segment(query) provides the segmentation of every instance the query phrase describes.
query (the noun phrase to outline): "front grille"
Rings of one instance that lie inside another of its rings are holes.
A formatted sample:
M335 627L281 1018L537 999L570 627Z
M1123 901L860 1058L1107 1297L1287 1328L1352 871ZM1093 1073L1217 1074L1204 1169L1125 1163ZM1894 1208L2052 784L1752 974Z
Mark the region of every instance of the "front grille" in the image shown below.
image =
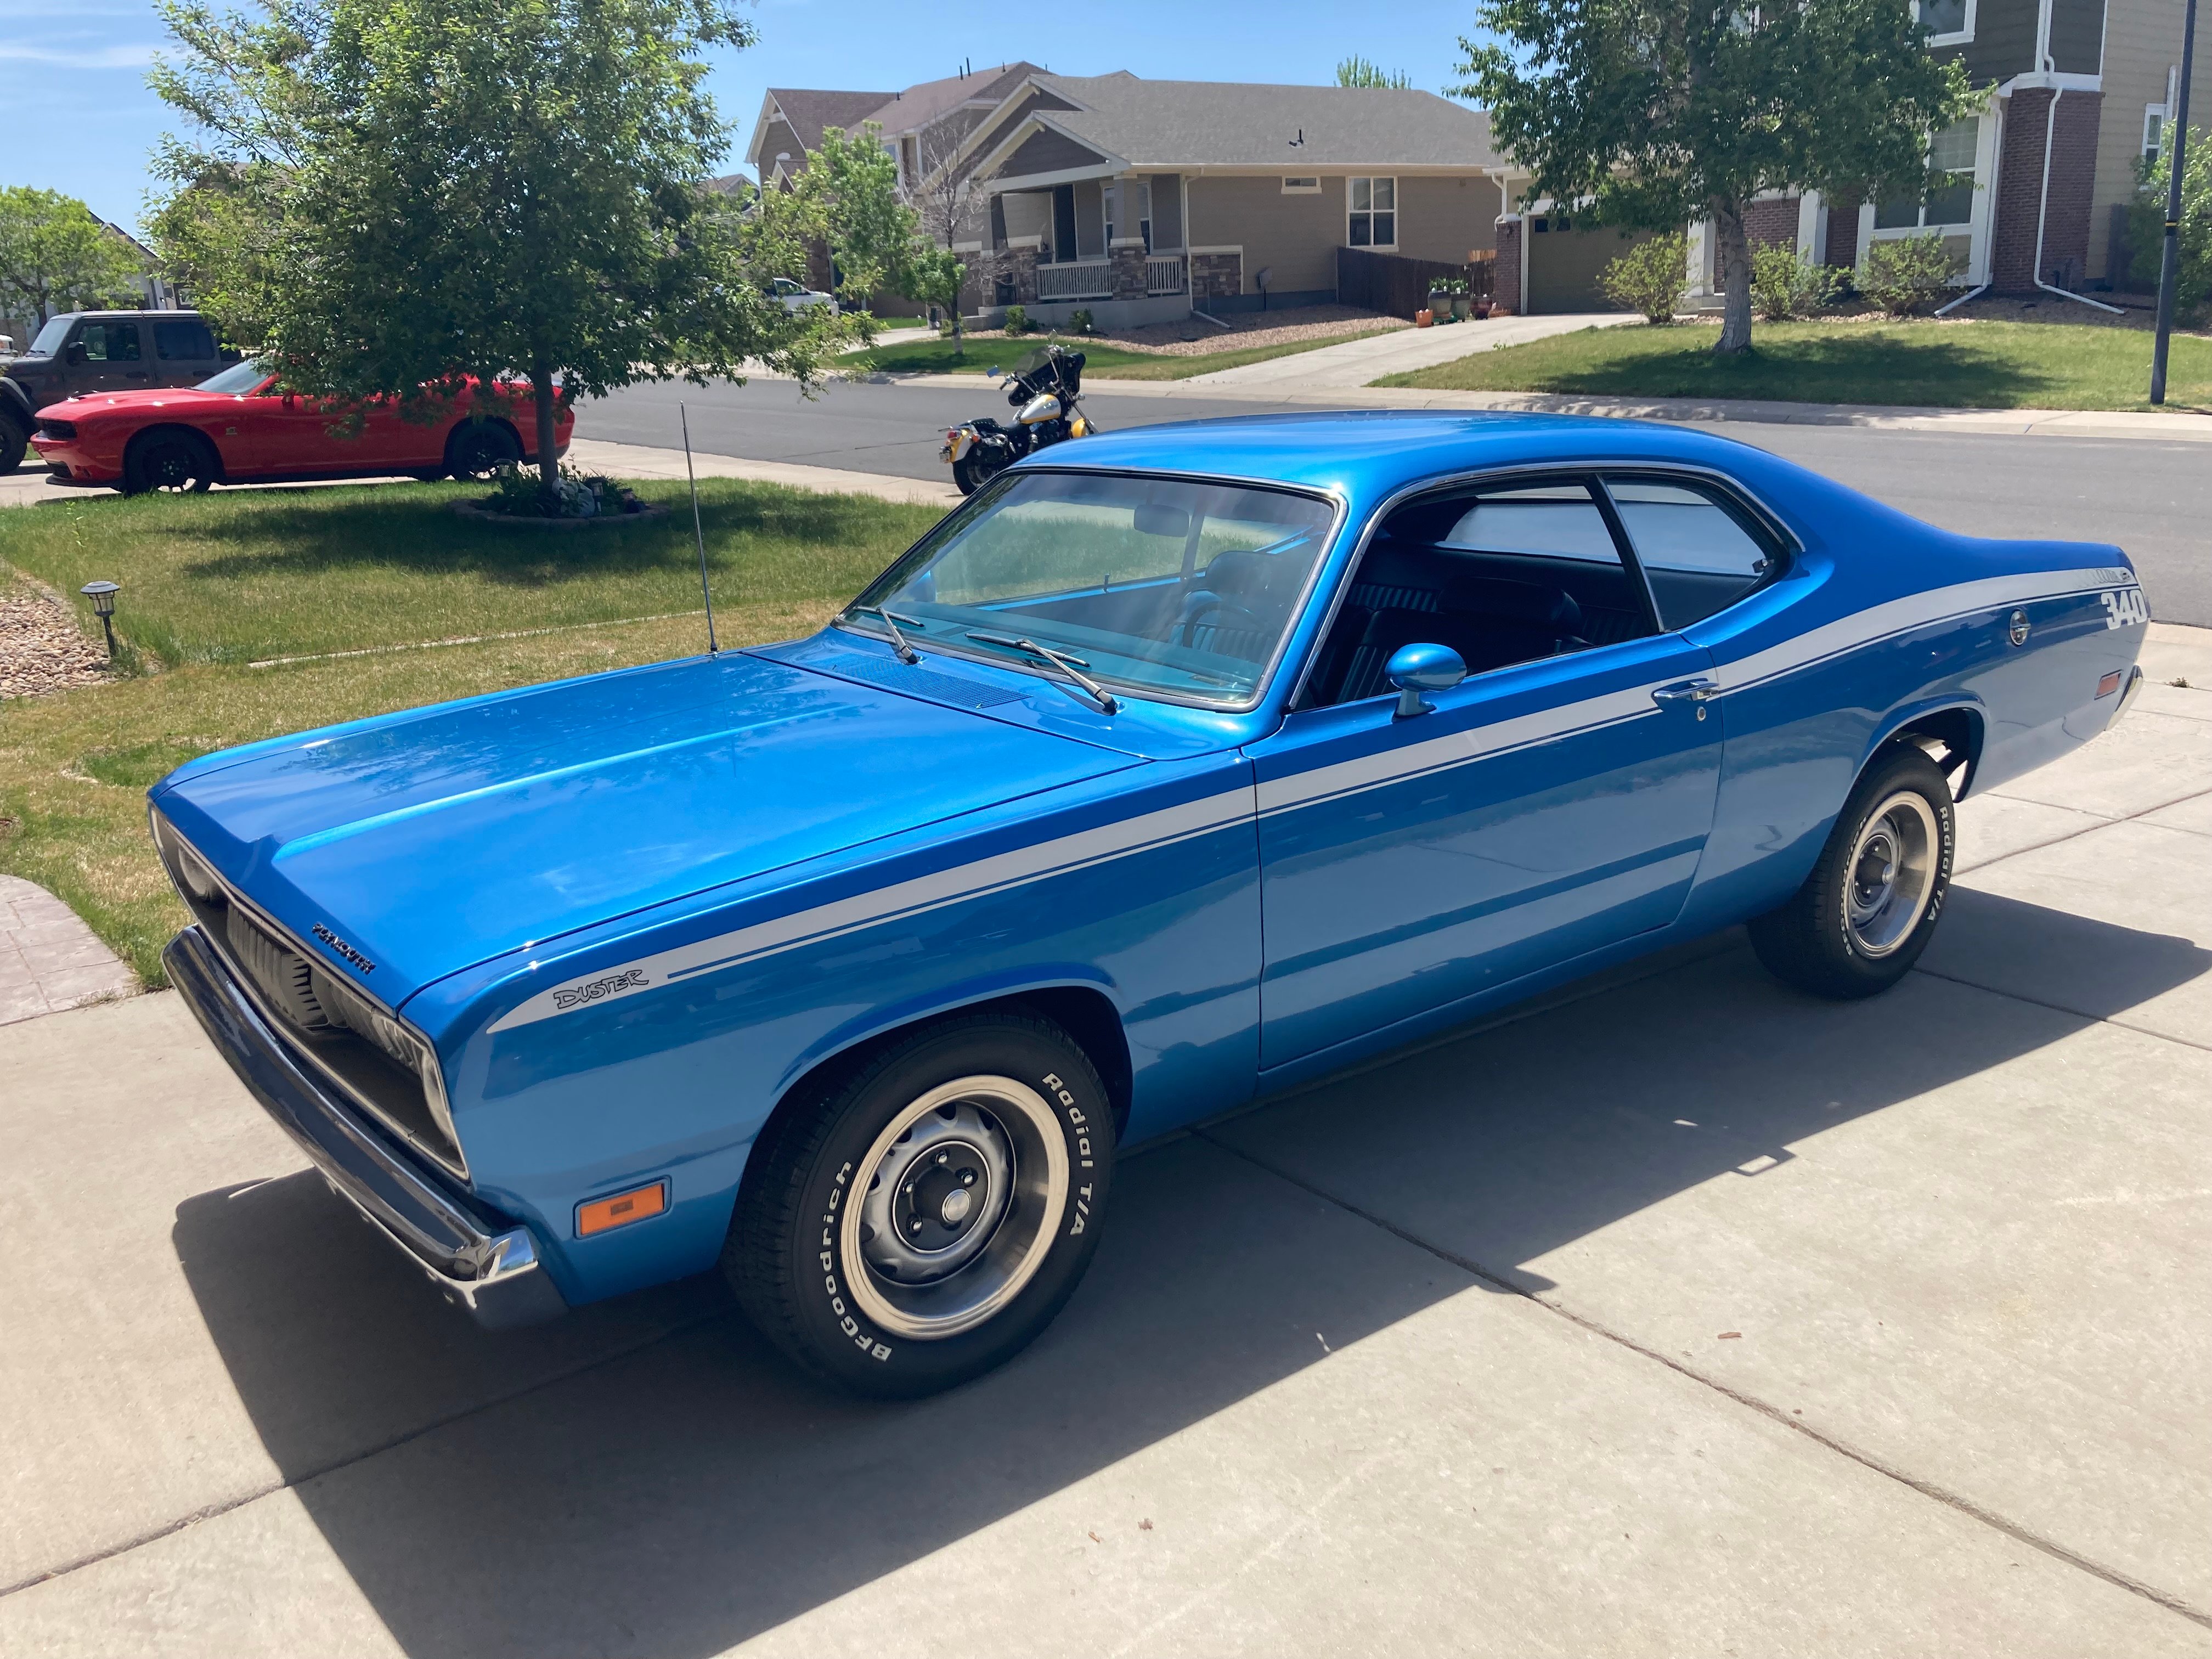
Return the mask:
M204 933L249 993L289 1030L294 1048L351 1100L441 1167L466 1179L467 1165L443 1108L443 1084L434 1054L419 1034L354 987L333 978L304 947L234 891L157 812L152 818L157 848L173 882Z

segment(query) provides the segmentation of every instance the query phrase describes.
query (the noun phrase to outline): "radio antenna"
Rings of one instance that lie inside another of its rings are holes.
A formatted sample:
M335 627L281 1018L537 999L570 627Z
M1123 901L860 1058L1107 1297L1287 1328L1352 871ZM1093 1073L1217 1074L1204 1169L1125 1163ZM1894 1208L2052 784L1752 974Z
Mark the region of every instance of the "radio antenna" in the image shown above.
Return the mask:
M718 653L712 607L706 550L704 545L696 483L688 430L688 410L684 403L679 402L679 416L682 422L683 438L695 525L695 536L697 544L702 592L704 601L710 656Z

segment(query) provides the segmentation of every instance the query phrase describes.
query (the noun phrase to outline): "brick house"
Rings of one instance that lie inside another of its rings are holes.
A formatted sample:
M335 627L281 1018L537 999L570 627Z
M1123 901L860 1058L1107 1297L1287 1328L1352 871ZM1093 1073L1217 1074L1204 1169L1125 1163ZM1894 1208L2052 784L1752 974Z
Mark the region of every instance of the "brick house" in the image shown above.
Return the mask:
M1019 63L892 94L770 91L746 156L765 180L796 170L824 126L876 122L900 165L902 184L938 238L964 255L971 275L962 309L992 319L1018 302L1040 320L1063 324L1079 307L1109 327L1170 319L1199 310L1259 309L1334 300L1340 247L1458 264L1495 246L1498 214L1516 199L1482 112L1419 91L1145 80L1127 73L1077 78Z
M2142 161L2158 151L2177 90L2185 0L1918 0L1918 14L1933 31L1932 50L1963 59L1972 82L1991 88L1977 112L1930 141L1930 161L1954 181L1927 199L1826 201L1817 193L1780 195L1753 204L1746 225L1753 242L1791 246L1807 260L1856 268L1876 240L1937 232L1961 261L1960 289L2033 295L2041 283L2075 292L2132 289L2124 225ZM1516 289L1516 302L1533 310L1577 310L1589 294L1576 283L1589 258L1564 258L1555 252L1557 214L1531 213L1501 224L1499 293ZM1692 298L1717 295L1711 225L1691 226Z

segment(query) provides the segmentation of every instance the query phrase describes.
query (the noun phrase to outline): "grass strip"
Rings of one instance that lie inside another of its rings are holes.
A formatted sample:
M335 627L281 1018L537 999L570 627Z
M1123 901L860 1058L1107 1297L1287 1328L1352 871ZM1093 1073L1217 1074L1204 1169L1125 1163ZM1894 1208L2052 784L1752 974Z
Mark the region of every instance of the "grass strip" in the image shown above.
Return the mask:
M1377 386L1429 389L1954 407L2124 410L2146 409L2153 337L2145 331L2099 325L1923 319L1904 322L1832 321L1754 325L1752 352L1728 360L1712 355L1717 325L1596 328L1486 351L1446 363L1382 377ZM2212 338L2179 334L2172 340L2167 407L2203 411L2212 407Z
M1085 376L1116 380L1174 380L1301 353L1394 331L1379 328L1355 333L1190 356L1173 356L1135 351L1078 337L1048 337L1052 343L1086 354ZM993 366L1009 368L1043 340L1026 338L1012 340L996 338L968 342L964 353L957 353L950 338L883 344L840 361L867 370L885 373L950 373L981 374Z

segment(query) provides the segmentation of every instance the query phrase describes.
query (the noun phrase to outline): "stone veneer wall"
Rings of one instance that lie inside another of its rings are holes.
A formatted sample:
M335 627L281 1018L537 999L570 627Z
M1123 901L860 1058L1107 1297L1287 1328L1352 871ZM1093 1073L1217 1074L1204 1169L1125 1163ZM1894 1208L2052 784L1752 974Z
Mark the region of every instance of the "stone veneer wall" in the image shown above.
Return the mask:
M995 287L998 280L1011 279L1014 286L1013 303L1027 306L1036 303L1038 296L1037 276L1039 250L1035 247L1008 247L999 253L994 274L994 295L986 298L985 303L995 304Z
M1111 297L1116 300L1145 298L1146 290L1146 253L1141 239L1120 239L1109 247Z
M2034 290L2037 229L2044 189L2044 149L2052 91L2025 88L2012 94L2006 113L1995 202L1990 272L1992 290L2000 293L2027 293ZM2102 98L2100 94L2068 91L2059 101L2051 137L2050 179L2041 274L2046 281L2065 274L2078 286L2087 269L2091 208Z
M1517 315L1522 313L1521 239L1525 228L1524 221L1517 216L1498 220L1496 228L1497 258L1494 276L1493 312L1498 314Z
M1243 291L1243 255L1238 253L1193 253L1189 258L1189 284L1193 305L1201 305L1204 300L1237 296Z

